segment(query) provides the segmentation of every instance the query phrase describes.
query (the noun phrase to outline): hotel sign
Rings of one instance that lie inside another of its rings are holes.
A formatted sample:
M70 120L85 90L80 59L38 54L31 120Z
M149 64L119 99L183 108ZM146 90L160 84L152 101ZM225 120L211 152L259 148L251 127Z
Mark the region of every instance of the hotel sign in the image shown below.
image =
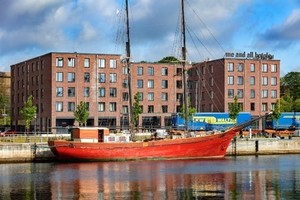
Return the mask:
M266 60L270 60L274 59L274 55L272 55L268 53L261 53L253 52L245 53L247 52L239 53L234 53L226 52L224 57L227 58L235 58L252 59Z

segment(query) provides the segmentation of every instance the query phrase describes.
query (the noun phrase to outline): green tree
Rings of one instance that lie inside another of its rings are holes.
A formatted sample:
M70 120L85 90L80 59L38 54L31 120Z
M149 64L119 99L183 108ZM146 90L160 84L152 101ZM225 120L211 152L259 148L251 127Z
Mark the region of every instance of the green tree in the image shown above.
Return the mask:
M287 92L287 93L283 95L280 99L280 103L281 111L284 112L299 112L300 110L300 99L295 99L294 101L292 94L291 96L290 92Z
M133 110L133 120L132 118L133 126L136 127L137 127L139 118L139 116L142 112L142 109L140 105L140 94L138 93L136 93L134 97Z
M166 57L165 57L159 61L157 62L160 63L179 63L180 61L176 58L172 56L168 56Z
M238 115L241 110L241 108L238 102L238 97L236 96L234 97L234 101L233 103L229 103L229 110L228 108L229 112L228 110L229 114L229 118L235 121Z
M196 108L190 106L190 100L191 99L187 98L187 115L186 117L185 110L185 105L183 104L180 109L180 111L178 115L183 119L188 121L192 120L192 118L196 112Z
M286 94L286 93L290 93L291 94L294 101L298 99L300 99L300 89L299 91L300 83L300 72L290 72L283 77L282 77L280 81L281 93Z
M79 124L79 126L85 125L86 127L86 123L89 117L89 111L88 113L87 103L82 101L81 101L79 105L77 106L75 112L74 110L74 114L75 122L76 120Z
M29 131L31 121L36 117L37 108L34 104L33 106L33 98L31 94L26 101L25 100L24 105L20 111L20 115L23 120L25 121L25 125L26 131Z

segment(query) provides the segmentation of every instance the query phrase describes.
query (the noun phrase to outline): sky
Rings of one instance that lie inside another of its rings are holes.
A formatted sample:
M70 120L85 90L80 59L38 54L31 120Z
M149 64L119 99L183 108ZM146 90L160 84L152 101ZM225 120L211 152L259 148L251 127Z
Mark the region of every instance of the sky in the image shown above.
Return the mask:
M126 39L125 24L125 0L0 0L0 71L10 71L10 65L51 52L69 52L115 54L125 55L125 44ZM281 76L293 71L300 71L300 0L185 0L186 39L187 47L187 60L193 62L201 62L207 59L213 60L223 58L226 52L235 53L252 52L273 54L275 59L281 61ZM180 0L129 0L131 59L134 62L144 61L155 62L167 56L173 56L180 58L181 45L180 22Z

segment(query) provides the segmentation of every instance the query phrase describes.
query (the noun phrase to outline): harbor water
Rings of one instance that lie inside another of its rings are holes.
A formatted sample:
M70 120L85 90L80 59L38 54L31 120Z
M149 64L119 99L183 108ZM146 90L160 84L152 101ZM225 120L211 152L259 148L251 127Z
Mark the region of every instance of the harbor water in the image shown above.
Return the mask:
M300 195L300 155L275 155L273 156L250 156L228 157L221 159L211 159L148 161L108 162L76 163L22 163L0 164L0 199L65 199L159 199L271 199L299 199Z

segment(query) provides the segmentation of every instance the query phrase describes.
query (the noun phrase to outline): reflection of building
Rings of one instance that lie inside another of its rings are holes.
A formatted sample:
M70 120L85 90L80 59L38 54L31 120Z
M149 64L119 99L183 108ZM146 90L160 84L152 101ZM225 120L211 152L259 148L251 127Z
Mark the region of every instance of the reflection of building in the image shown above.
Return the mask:
M128 71L125 64L122 61L120 55L103 54L73 53L50 53L15 64L11 66L12 80L12 95L11 99L14 104L12 108L12 122L15 127L21 124L19 113L24 101L31 95L33 96L33 103L37 106L38 110L36 122L38 130L43 131L49 130L52 127L62 127L74 124L74 116L73 112L78 104L82 101L87 102L89 110L90 116L87 123L88 126L105 126L111 128L122 128L128 126L128 112L129 108L128 104L129 100L128 91ZM139 126L164 126L170 124L171 113L177 112L182 99L182 66L174 64L142 63L131 63L132 90L132 96L138 92L140 95L140 104L144 112L140 116Z

